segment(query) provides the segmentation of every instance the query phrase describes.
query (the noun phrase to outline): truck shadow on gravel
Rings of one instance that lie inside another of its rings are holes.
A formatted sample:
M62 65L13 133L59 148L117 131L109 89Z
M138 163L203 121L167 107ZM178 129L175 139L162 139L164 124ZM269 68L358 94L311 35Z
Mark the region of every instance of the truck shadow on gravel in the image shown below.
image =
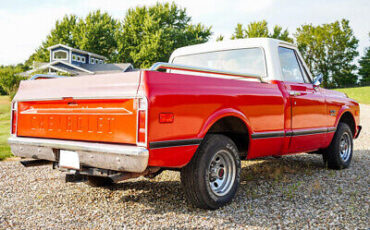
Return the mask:
M297 189L295 185L300 182L306 180L314 179L314 175L326 170L320 156L310 155L296 155L283 157L279 159L271 158L242 162L241 183L236 197L232 203L243 202L246 204L254 199L262 198L268 200L271 193L279 193L286 198L292 198ZM156 178L151 180L147 179L137 179L133 181L122 182L106 188L113 192L116 191L127 191L128 195L121 196L120 202L124 203L137 202L145 206L144 213L151 214L162 214L170 212L195 212L199 213L208 212L193 207L187 204L183 190L181 186L179 172L174 172L166 171ZM226 211L231 207L227 206L220 209L221 212ZM281 190L283 186L292 189L285 192ZM260 187L269 189L265 193Z

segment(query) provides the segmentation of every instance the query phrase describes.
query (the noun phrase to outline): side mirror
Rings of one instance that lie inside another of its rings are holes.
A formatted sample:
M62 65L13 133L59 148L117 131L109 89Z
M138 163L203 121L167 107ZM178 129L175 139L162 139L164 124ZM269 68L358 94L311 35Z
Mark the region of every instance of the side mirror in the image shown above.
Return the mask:
M323 74L321 73L319 74L314 78L313 85L317 87L322 83L323 79Z

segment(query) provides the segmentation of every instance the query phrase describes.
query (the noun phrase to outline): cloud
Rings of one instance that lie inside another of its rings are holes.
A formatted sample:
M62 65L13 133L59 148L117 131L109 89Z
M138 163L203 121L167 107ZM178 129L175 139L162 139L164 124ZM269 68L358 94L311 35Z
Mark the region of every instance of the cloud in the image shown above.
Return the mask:
M57 19L63 17L67 9L61 7L56 8L49 8L37 9L26 12L20 11L15 12L0 10L0 27L2 31L2 36L0 36L0 64L14 64L25 61L41 43L42 41L50 31Z

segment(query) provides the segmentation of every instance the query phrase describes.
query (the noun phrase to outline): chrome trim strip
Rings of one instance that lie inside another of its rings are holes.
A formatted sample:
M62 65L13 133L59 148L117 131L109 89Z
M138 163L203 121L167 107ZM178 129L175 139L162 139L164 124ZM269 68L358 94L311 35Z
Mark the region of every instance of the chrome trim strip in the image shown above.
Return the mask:
M176 140L164 141L150 142L149 147L150 145L150 149L164 148L173 147L189 146L194 145L199 145L202 141L202 139L185 139L181 140Z
M236 72L221 70L207 68L201 67L191 66L176 64L160 62L157 62L151 66L149 70L154 71L156 71L160 69L167 69L180 70L193 72L197 72L215 74L225 75L239 77L254 79L256 79L262 82L264 82L263 78L259 75L253 74L240 73Z
M80 100L84 99L85 100L104 99L135 99L140 97L138 96L132 96L126 95L128 96L122 95L120 96L103 96L85 97L80 96L78 97L63 97L45 98L34 98L30 99L14 100L13 101L23 102L36 101L49 101L58 100L62 100L65 98L70 98L74 100Z
M293 134L291 135L296 136L308 135L317 134L326 133L328 132L328 128L321 128L317 129L313 129L303 130L299 130L297 131L293 130Z
M330 127L332 128L328 128L328 132L335 132L336 131L336 127Z
M136 138L136 142L138 146L147 147L148 139L148 118L149 102L146 96L139 96L136 98L137 108L137 115L136 119L137 123ZM139 111L145 111L145 143L140 142L138 141L139 137ZM146 100L146 104L147 106L145 109L139 108L139 100L142 99Z
M251 135L252 139L272 138L277 137L289 137L300 136L318 134L334 132L336 131L336 127L331 127L329 128L322 128L314 129L300 130L286 131L284 135L284 131L261 132L255 133Z
M267 132L255 133L251 135L252 139L270 138L279 137L283 137L285 136L284 131L275 131L271 132Z
M12 136L16 136L17 134L18 126L18 122L19 114L17 114L18 112L18 102L14 101L12 101L11 104L11 112L10 117L11 115L10 122L10 135ZM16 114L15 127L14 134L13 132L13 110Z

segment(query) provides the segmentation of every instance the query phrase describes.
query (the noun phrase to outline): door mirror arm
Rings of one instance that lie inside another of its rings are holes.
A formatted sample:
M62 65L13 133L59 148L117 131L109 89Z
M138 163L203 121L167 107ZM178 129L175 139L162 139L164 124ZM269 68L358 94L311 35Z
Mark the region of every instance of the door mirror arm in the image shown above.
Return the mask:
M316 76L314 79L313 84L314 88L318 88L322 82L323 80L323 74L321 73L317 75Z

